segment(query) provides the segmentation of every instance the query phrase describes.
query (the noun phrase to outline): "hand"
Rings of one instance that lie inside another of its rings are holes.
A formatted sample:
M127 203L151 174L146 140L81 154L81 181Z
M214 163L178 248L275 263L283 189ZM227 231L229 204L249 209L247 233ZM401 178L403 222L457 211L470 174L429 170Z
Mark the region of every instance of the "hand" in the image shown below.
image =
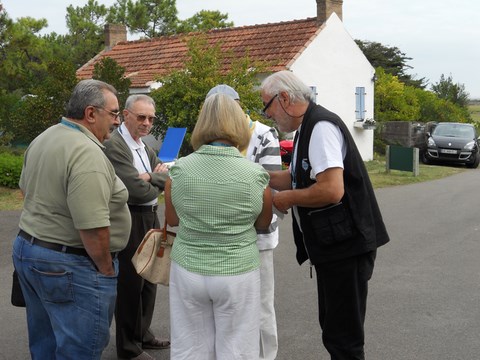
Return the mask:
M145 181L146 182L150 182L151 180L151 176L148 172L144 172L146 173L139 174L139 178Z
M96 266L98 270L98 272L105 276L113 276L115 275L115 271L112 262L109 266L105 266L105 268L104 269L100 269L99 266Z
M160 164L159 164L154 168L152 172L156 173L163 172L168 172L168 168L166 164L162 163Z
M293 205L290 200L290 197L291 191L285 190L287 191L282 191L276 192L273 196L273 204L277 210L285 214L289 213L288 212L288 209L292 207Z

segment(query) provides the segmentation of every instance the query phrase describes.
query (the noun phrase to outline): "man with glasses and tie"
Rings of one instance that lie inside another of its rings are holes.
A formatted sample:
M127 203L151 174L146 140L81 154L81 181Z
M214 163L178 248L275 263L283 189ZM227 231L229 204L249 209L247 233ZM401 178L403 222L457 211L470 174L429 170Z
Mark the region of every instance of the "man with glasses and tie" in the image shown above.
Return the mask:
M110 139L106 144L106 154L112 163L118 176L125 184L129 192L128 205L131 214L132 228L127 246L119 255L120 269L117 290L117 302L115 311L117 355L121 359L136 359L143 360L154 359L143 349L165 349L170 346L170 342L155 337L150 328L154 309L157 286L145 280L137 274L131 262L132 257L147 231L153 228L161 228L157 215L157 201L159 194L163 191L168 169L165 165L160 163L155 151L143 142L141 138L149 134L155 120L155 104L153 99L146 95L132 95L127 98L123 115L124 121L112 134Z
M111 322L115 305L118 268L117 253L126 247L131 220L127 205L128 192L125 186L115 173L113 166L104 154L103 141L109 138L110 133L119 122L118 102L115 89L110 85L97 80L83 80L77 84L67 105L65 115L58 124L50 127L34 139L26 151L19 185L24 197L24 205L19 224L20 230L13 246L13 262L18 275L26 303L30 353L33 359L100 359L103 351L109 342Z

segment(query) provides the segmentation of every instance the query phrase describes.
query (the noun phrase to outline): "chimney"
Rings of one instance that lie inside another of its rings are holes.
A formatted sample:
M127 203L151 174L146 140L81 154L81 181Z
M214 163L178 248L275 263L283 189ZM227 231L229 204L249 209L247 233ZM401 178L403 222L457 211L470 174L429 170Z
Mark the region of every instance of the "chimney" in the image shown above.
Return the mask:
M316 0L317 4L317 25L319 26L323 24L330 16L334 11L338 16L342 21L342 10L343 0Z
M107 24L104 26L105 40L105 45L106 49L110 49L118 43L123 41L127 41L127 35L126 26L122 24Z

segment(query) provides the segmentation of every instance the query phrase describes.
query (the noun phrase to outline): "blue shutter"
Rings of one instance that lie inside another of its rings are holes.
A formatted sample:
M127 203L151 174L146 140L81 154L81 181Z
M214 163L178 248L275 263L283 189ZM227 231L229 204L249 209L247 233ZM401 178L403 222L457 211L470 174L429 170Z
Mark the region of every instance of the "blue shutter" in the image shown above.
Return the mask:
M363 121L365 118L365 88L363 87L356 87L355 95L356 97L356 107L355 112L356 120L359 121Z

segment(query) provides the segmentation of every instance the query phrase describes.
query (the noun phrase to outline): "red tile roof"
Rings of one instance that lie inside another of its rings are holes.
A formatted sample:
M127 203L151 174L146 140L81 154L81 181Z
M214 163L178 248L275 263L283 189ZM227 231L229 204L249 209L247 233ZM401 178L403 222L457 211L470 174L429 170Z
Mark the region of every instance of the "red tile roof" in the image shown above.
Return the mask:
M219 43L223 54L233 53L226 56L223 66L227 70L232 57L240 58L248 54L253 62L261 61L268 63L268 70L273 71L288 69L291 64L309 44L313 37L317 35L319 29L316 23L316 18L276 23L212 30L205 33L209 44ZM104 50L87 63L77 70L77 76L82 79L92 77L94 64L104 57L111 57L126 69L126 75L132 82L131 87L136 88L146 87L157 77L182 68L186 59L187 51L186 39L199 33L185 34L133 41L121 42L109 50Z

